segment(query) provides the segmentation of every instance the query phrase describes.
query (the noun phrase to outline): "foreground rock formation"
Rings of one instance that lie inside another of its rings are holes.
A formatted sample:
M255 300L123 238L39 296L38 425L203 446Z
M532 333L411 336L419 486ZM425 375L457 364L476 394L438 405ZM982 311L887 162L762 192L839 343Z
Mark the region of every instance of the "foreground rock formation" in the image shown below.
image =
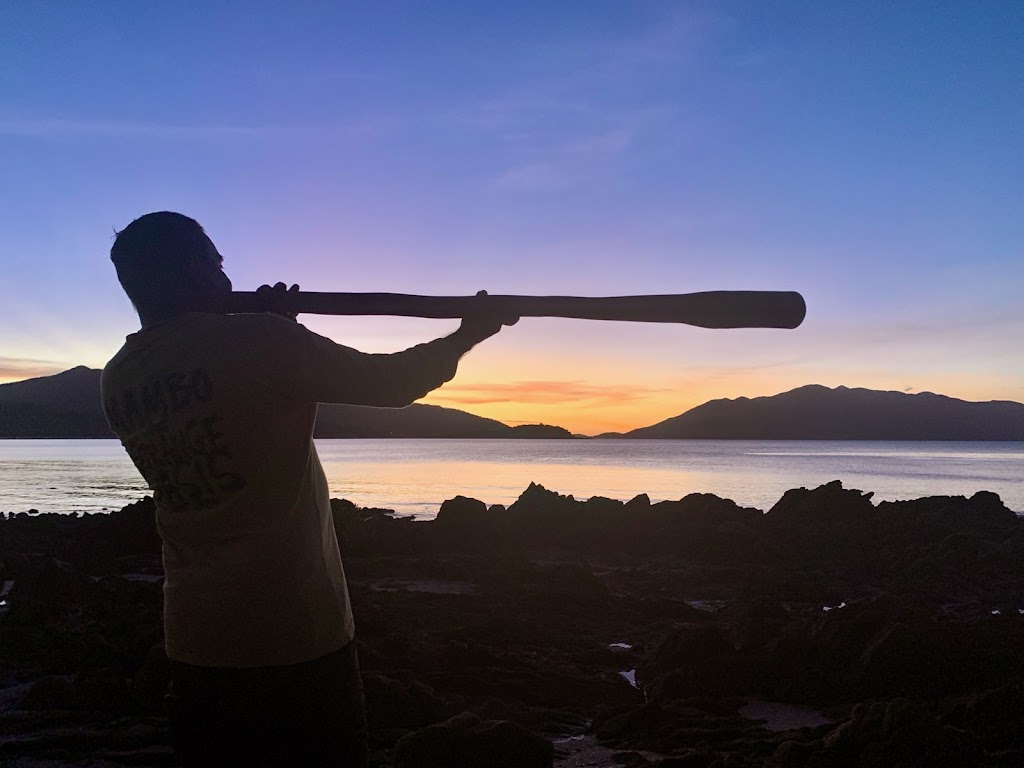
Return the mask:
M767 514L706 494L653 505L643 495L626 503L598 498L580 502L533 485L508 509L461 497L445 502L435 522L419 522L335 500L334 511L356 613L375 765L532 768L553 765L770 766L1023 765L1024 756L1024 524L992 494L878 504L837 482L812 490L790 490ZM160 639L161 572L152 501L146 500L112 514L82 517L10 515L0 525L0 764L13 766L94 765L175 765L162 708L168 671Z

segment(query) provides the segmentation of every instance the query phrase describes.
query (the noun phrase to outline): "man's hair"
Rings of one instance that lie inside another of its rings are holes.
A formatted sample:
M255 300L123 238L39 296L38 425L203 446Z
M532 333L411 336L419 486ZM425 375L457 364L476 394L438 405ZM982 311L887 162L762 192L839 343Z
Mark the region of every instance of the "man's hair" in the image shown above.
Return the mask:
M163 211L144 214L117 233L110 255L121 284L134 306L141 311L166 304L198 284L195 276L197 267L208 255L209 241L201 225L196 221L179 213Z

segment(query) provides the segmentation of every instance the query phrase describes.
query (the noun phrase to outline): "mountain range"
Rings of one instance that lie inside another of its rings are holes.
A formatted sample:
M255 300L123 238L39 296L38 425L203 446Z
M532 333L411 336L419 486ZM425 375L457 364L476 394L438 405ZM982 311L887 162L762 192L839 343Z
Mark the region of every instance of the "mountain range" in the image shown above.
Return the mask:
M597 437L628 439L882 440L1024 440L1024 404L1008 401L970 402L928 392L913 394L855 388L808 385L773 396L712 400L665 421L625 433L606 433ZM112 436L102 412L99 393L100 371L80 366L56 375L0 385L0 438L103 438ZM560 427L539 424L512 427L499 421L433 405L415 404L401 410L325 404L319 408L315 437L326 438L570 438L574 435Z
M722 399L707 402L673 418L620 435L603 435L609 437L661 439L834 440L929 440L944 441L967 440L1024 440L1024 404L1008 401L971 402L929 392L913 394L856 388L809 385L769 397Z
M100 370L80 366L59 374L0 385L0 438L113 438L102 411L100 396ZM402 409L375 408L333 404L320 404L314 436L321 438L432 438L445 437L468 438L571 438L572 434L561 427L539 424L512 427L501 422L460 411L426 404L414 404Z

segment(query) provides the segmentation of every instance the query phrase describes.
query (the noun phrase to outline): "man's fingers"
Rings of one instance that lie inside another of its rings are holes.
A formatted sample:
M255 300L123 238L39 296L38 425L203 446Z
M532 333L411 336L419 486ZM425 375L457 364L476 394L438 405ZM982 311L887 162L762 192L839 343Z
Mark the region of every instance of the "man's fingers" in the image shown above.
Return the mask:
M510 326L515 324L520 320L518 316L508 314L495 309L487 299L488 295L487 290L481 290L476 293L476 297L479 299L476 313L479 319L483 320L485 319L506 326Z
M299 287L296 283L289 289L287 285L281 281L272 286L267 284L261 286L257 289L257 293L266 295L268 304L267 311L283 316L294 321L296 318L296 314L287 310L282 304L282 300L288 295L298 293Z

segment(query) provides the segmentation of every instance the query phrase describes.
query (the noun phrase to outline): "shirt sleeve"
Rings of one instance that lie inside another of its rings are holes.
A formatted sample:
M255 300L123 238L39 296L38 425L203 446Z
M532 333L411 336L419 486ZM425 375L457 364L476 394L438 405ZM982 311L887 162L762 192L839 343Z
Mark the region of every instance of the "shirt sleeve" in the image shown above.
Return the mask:
M417 345L404 351L388 354L364 353L337 343L287 319L265 313L258 324L263 353L260 362L273 396L282 400L349 404L384 407L405 407L455 377L459 359L469 349L457 339L448 337Z

